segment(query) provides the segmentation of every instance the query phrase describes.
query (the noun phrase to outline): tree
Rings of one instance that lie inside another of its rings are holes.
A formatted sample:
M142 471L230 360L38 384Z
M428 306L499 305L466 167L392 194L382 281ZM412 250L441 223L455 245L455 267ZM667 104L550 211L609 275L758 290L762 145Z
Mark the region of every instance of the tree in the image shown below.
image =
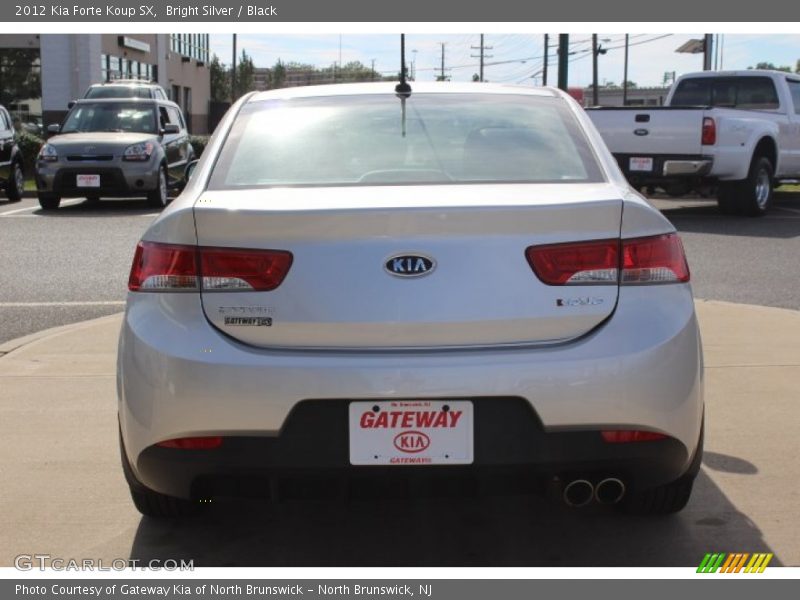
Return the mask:
M472 80L474 82L480 82L480 78L479 74L475 73L474 75L473 73Z
M773 70L787 72L792 72L791 67L785 65L781 66L777 66L770 62L758 62L755 67L751 66L746 67L750 70L752 69L765 70Z
M39 49L18 48L0 49L0 104L6 105L15 103L22 100L41 98L41 79L40 58Z
M286 80L287 68L282 62L280 58L275 64L271 71L270 86L272 88L280 88L284 86Z
M636 82L628 80L627 83L627 88L629 89L633 89L637 88L637 86Z
M236 92L235 97L237 98L246 93L254 89L254 81L255 67L251 57L242 48L242 53L237 65L236 72Z
M230 72L224 63L221 62L218 56L214 54L209 64L210 78L210 91L212 101L219 102L228 102L231 96L230 91Z

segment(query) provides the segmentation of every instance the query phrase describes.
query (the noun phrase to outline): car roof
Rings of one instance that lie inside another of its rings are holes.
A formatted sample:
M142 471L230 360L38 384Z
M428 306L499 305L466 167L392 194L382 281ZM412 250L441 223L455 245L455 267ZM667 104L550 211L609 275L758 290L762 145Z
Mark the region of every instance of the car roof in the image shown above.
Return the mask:
M75 101L76 105L82 104L99 103L107 103L111 104L124 102L125 103L132 103L156 105L162 104L174 107L180 109L180 107L175 103L169 100L156 98L143 98L134 97L130 98L82 98Z
M258 102L263 100L362 95L395 94L396 81L389 82L336 84L292 87L254 93L247 102ZM542 87L517 86L486 83L415 82L409 82L412 88L412 96L416 93L486 94L507 95L526 95L542 97L564 97L564 93L554 88Z
M90 87L117 86L125 86L129 87L131 86L154 87L161 87L158 83L149 81L135 80L115 80L111 81L95 83L91 84Z

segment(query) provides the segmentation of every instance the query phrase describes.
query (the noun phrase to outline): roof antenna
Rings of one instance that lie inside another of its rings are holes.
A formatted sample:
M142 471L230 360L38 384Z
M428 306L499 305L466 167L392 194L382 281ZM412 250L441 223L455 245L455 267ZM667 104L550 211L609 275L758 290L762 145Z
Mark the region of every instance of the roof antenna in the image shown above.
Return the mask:
M407 82L406 77L407 71L405 57L405 34L401 34L401 63L400 80L399 84L395 87L395 91L399 94L407 96L411 94L412 90L410 85Z

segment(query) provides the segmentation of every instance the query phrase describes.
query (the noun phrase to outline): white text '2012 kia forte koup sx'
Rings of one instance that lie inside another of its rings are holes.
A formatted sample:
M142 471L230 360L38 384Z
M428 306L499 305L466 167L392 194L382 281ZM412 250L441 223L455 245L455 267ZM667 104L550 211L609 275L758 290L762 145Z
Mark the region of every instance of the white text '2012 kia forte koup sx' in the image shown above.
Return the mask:
M569 505L614 504L635 513L673 513L686 505L702 456L703 402L701 346L683 247L672 225L629 187L596 131L575 102L560 91L477 84L415 84L412 92L397 93L392 83L293 88L249 95L233 106L213 135L185 190L148 229L135 251L118 360L119 418L123 465L135 504L144 515L178 515L217 495L269 493L271 481L283 476L388 477L471 477L493 471L540 482Z

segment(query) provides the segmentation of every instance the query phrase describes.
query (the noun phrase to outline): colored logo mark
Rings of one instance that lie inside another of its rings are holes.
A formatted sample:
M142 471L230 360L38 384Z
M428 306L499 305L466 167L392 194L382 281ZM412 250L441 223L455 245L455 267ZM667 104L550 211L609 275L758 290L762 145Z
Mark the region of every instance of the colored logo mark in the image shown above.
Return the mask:
M773 557L773 553L732 553L728 554L724 553L707 553L704 557L697 569L697 573L737 573L741 572L746 573L763 573Z

